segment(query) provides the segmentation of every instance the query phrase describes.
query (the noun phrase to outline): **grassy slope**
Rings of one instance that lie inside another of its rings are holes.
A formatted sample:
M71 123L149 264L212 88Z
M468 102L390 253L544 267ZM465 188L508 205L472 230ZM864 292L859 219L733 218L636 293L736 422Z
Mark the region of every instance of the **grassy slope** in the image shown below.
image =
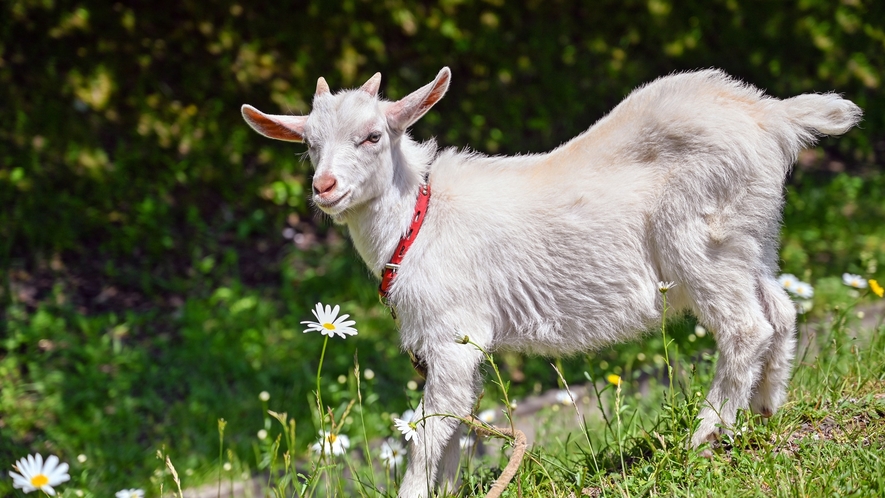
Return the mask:
M689 424L697 410L691 394L706 383L709 372L702 368L692 377L686 367L676 374L681 381L672 413L665 401L669 395L665 386L639 401L634 400L629 386L622 389L621 427L610 414L610 423L588 428L595 450L570 448L571 456L564 456L561 446L550 455L551 442L536 445L535 458L524 467L521 483L525 496L648 496L882 496L885 491L885 328L861 331L860 339L851 339L855 332L843 318L812 331L810 349L794 372L789 401L777 415L766 422L757 417L745 417L742 424L748 429L730 443L703 453L685 450ZM603 394L603 407L613 414L615 391L611 385ZM510 496L518 496L513 483ZM554 463L536 464L537 460Z

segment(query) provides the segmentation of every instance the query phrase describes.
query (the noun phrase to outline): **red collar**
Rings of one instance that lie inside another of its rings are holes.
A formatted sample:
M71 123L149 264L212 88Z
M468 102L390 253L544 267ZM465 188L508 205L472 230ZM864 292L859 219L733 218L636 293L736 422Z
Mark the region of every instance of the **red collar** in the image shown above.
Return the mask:
M424 184L419 187L419 191L412 220L408 230L405 235L401 238L391 258L382 271L382 278L379 288L379 295L383 303L391 307L386 301L391 283L397 274L402 260L416 238L425 218L431 193L429 184Z

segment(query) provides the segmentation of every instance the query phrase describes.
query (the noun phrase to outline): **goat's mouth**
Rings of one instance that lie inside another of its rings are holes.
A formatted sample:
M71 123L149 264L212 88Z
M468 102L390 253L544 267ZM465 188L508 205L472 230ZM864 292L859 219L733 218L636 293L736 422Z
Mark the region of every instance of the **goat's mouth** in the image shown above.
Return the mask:
M325 198L325 199L318 196L314 196L314 203L322 210L329 214L333 214L339 210L335 208L341 204L343 200L349 196L353 191L349 190L335 198L331 199Z

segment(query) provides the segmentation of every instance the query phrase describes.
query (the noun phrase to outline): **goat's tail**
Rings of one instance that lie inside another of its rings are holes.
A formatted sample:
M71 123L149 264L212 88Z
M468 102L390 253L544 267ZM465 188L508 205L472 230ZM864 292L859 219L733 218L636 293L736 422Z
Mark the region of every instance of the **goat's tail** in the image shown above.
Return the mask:
M796 126L803 129L810 134L809 141L813 141L816 135L842 135L856 125L861 119L863 112L858 106L834 93L826 94L805 94L784 100L781 102L790 121Z

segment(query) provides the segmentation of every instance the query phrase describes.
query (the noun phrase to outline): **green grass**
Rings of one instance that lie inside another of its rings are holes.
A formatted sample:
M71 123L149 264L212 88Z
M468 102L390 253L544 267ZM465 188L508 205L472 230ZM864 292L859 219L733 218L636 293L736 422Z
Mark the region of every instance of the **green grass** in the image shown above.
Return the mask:
M396 475L381 470L377 445L392 434L392 418L420 400L420 381L399 349L395 326L377 300L374 285L345 239L308 251L282 251L278 283L261 287L246 285L228 270L237 263L218 264L191 278L191 289L176 304L84 314L62 274L45 294L26 300L29 281L16 269L8 271L0 352L0 464L5 469L27 453L56 454L71 465L71 481L59 489L106 497L123 488L141 487L156 497L161 481L167 494L174 487L167 466L155 456L159 449L169 456L186 490L202 485L227 487L247 474L287 489L286 495L383 496L396 488ZM822 495L841 494L874 495L882 490L882 411L883 333L867 331L854 342L851 303L871 301L840 283L841 271L880 276L879 261L885 261L884 174L822 175L797 170L787 199L783 268L816 286L814 309L800 327L814 345L797 364L789 403L772 421L746 420L752 430L708 459L683 449L694 420L698 391L707 392L712 365L713 337L695 334L693 317L674 317L666 326L672 349L665 351L661 335L557 362L564 381L574 385L616 374L623 378L618 424L613 386L600 394L603 409L585 413L587 428L547 434L532 449L508 494L518 482L525 496L568 496L568 492L628 496L655 494L757 494ZM323 400L352 444L347 458L319 463L310 449L320 426L314 395L322 337L303 333L300 321L312 318L308 310L317 300L339 304L358 321L359 336L329 342L321 375ZM494 358L509 398L519 400L557 386L561 381L547 359L499 353ZM506 462L482 456L465 464L464 495L482 494ZM678 358L673 403L669 391L653 383L640 393L640 384L660 376L667 355ZM504 397L493 368L486 369L487 389L478 409L494 407ZM275 418L266 412L287 413L287 422L295 420L294 435ZM10 479L0 477L0 495L12 494ZM223 447L219 448L218 419L226 420ZM266 403L257 397L264 390L271 395ZM364 376L355 376L355 358ZM694 371L684 360L697 359Z
M737 424L740 433L714 448L690 449L688 443L702 396L712 376L712 361L690 364L674 343L660 353L670 356L675 366L673 390L665 383L651 382L638 397L640 382L631 380L633 371L626 371L619 389L607 382L596 382L597 410L581 413L585 424L568 432L549 432L534 444L504 496L691 496L881 496L885 488L885 328L859 330L846 309L832 321L819 324L807 333L794 374L788 403L769 421L743 412ZM374 447L362 452L363 444L353 445L347 456L324 459L305 455L294 444L294 427L281 418L270 425L272 435L258 447L257 457L269 471L265 485L269 496L392 496L400 473L385 472ZM504 440L502 456L470 459L465 463L459 496L483 496L506 463L508 441ZM347 407L357 420L342 424L342 433L359 433L364 417L358 407ZM487 388L487 398L506 398L507 380ZM557 406L539 414L539 424L555 410L571 410L572 406ZM287 461L284 452L302 456Z
M580 412L585 424L569 430L548 431L532 446L504 496L739 496L880 496L885 489L885 327L861 329L853 309L845 309L832 320L806 326L787 404L769 421L743 413L737 424L741 433L715 448L700 452L687 447L702 396L711 378L714 357L691 363L675 340L655 351L673 361L673 389L653 377L643 385L641 369L623 369L620 389L602 379L594 383L596 408ZM324 394L333 415L325 421L327 427L335 420L335 432L350 435L351 446L345 456L319 457L302 441L316 439L317 409L297 419L272 410L285 403L272 396L269 401L258 400L248 408L257 428L266 431L266 437L252 436L246 447L228 439L229 432L216 424L215 448L151 448L151 476L143 481L126 485L147 488L149 496L178 496L173 469L185 490L203 485L227 490L247 476L258 476L267 496L393 496L403 469L387 470L378 457L380 439L394 436L390 414L381 413L374 380L365 380L365 366L352 362L339 383L337 366L321 372ZM460 496L483 496L506 463L508 442L491 440L486 445L505 449L498 457L468 458L463 467ZM96 468L91 457L84 463L72 461L72 481L62 487L70 497L78 489L86 496L101 496L101 487L93 487ZM506 398L509 381L497 378L486 388L485 401ZM578 409L559 404L536 415L540 424L559 411ZM330 341L329 349L345 347L348 341ZM497 368L495 357L489 355L490 373ZM189 463L195 451L203 466ZM668 335L680 331L668 325Z
M555 490L564 496L573 491L580 497L582 491L590 496L697 496L881 496L885 488L885 329L861 331L859 339L850 339L851 331L842 320L816 329L811 344L817 356L806 355L795 369L788 402L770 421L744 414L737 426L747 428L731 441L707 453L685 449L700 398L697 394L709 385L710 365L701 365L696 369L680 361L676 374L679 388L672 408L667 404L668 390L664 386L637 401L633 398L630 386L621 388L620 423L610 415L603 423L588 427L593 450L579 444L580 438L572 439L573 447L565 445L546 455L548 445L526 467L522 485L528 496L549 496ZM613 414L617 394L611 386L603 394L602 408ZM538 479L553 469L561 469L553 479ZM546 458L557 462L552 465L537 464Z

